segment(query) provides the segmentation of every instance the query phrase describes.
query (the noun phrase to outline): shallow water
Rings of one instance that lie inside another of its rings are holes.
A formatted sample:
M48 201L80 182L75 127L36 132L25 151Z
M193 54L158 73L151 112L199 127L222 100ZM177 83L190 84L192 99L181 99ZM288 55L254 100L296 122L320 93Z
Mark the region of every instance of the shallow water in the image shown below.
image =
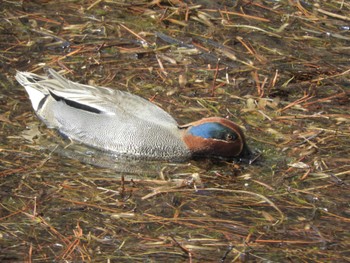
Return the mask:
M169 262L281 262L287 260L295 262L350 262L349 249L349 208L349 109L350 65L349 4L345 1L310 2L306 1L173 1L127 3L123 1L66 2L34 1L30 2L5 2L1 4L0 103L0 176L0 258L2 262L26 261L95 261L128 262L132 261ZM15 70L30 71L42 74L44 65L66 71L66 77L77 82L120 88L151 100L176 118L180 124L211 116L228 117L244 127L250 147L262 155L253 165L213 160L197 160L184 163L148 162L141 163L128 160L118 163L78 145L67 146L53 131L42 127L32 110L25 91L14 80Z

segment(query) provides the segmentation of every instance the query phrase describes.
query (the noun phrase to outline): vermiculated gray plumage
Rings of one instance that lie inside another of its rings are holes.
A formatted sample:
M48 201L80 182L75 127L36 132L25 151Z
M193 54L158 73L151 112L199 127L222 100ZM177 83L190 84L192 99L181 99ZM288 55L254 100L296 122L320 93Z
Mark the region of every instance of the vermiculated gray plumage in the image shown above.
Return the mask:
M117 155L127 155L150 159L176 160L188 158L192 155L182 139L182 133L176 121L166 112L157 106L142 98L123 91L102 87L94 87L73 82L66 79L50 68L47 77L25 72L17 72L16 79L26 89L36 113L39 117L48 127L56 129L73 140L83 143L90 146L111 152Z

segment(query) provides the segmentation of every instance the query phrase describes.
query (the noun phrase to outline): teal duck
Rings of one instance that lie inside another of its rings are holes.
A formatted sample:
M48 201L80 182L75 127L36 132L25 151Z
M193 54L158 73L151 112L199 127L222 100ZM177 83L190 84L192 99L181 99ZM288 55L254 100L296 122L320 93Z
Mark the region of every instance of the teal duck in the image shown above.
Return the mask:
M104 87L96 87L73 82L65 78L52 69L47 69L47 77L27 72L17 72L16 79L27 91L34 110L39 118L50 128L56 129L62 134L73 140L104 151L120 156L127 156L144 159L181 161L196 157L212 157L228 159L247 157L250 153L246 143L244 134L239 126L228 119L216 117L205 118L185 125L179 126L175 119L162 109L149 101L127 92Z

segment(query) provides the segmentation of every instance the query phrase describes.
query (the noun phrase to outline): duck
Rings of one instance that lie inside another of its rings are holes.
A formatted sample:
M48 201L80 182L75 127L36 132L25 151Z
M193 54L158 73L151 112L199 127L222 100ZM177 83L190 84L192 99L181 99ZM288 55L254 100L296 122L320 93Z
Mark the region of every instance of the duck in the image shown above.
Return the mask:
M244 134L240 126L226 118L218 117L209 117L180 126L171 115L153 103L139 96L121 90L104 87L81 84L67 79L53 69L48 68L45 75L39 75L29 72L23 72L17 71L15 78L26 90L34 110L39 119L49 128L58 130L60 134L75 142L110 153L116 156L125 156L137 159L177 161L185 161L190 159L201 158L239 159L248 157L251 153L247 145Z

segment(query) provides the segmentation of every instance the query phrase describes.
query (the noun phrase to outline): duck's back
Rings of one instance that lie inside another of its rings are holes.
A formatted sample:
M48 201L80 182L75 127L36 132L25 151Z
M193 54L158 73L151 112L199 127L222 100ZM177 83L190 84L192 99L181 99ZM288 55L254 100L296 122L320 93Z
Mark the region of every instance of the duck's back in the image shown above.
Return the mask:
M185 159L190 157L190 153L182 139L181 133L175 120L167 113L160 108L146 100L126 92L100 87L94 87L72 82L64 78L54 71L49 69L49 78L26 72L18 72L16 78L26 89L29 95L36 113L49 127L58 129L62 133L72 139L100 149L112 152L118 155L134 156L138 158L155 159Z

